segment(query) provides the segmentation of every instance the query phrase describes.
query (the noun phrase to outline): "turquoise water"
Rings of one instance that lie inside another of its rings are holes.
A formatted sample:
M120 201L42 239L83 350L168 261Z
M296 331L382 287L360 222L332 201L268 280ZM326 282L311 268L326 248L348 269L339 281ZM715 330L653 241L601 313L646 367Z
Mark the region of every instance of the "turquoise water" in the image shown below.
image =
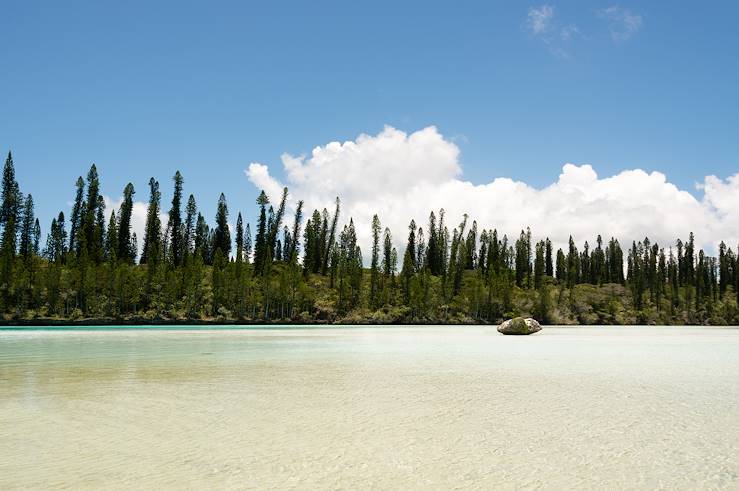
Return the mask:
M611 327L550 328L529 337L506 337L485 326L451 326L322 328L227 327L219 330L210 326L137 328L29 329L0 331L0 489L120 489L143 488L185 489L344 488L446 489L537 488L738 489L739 482L739 330L723 328Z

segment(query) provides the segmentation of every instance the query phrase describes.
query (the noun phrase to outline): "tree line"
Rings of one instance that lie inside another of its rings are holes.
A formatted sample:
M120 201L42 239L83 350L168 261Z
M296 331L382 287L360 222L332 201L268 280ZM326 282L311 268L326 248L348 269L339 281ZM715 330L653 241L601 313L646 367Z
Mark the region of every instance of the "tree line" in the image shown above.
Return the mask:
M600 235L579 247L571 236L567 248L554 250L549 237L534 243L529 228L512 239L494 229L481 229L465 215L460 223L449 225L443 209L430 212L425 229L410 220L403 255L399 257L390 231L375 214L371 224L371 248L366 269L352 218L341 227L341 201L337 198L333 209L314 210L303 224L303 201L298 201L293 217L286 217L287 187L274 202L263 190L255 200L259 211L253 228L238 212L234 229L230 228L227 198L221 193L213 223L200 212L194 195L183 195L184 178L178 170L173 177L172 203L162 205L160 183L152 177L148 184L148 207L143 238L131 230L135 187L127 183L119 209L107 210L100 189L100 178L95 164L76 181L70 217L61 211L51 219L44 247L31 193L24 196L16 179L12 153L8 153L3 170L0 211L0 311L7 323L34 320L125 319L143 323L157 321L386 323L391 322L443 323L494 322L515 315L532 315L548 323L588 323L731 324L739 322L739 265L737 255L722 242L715 258L696 248L693 234L664 248L646 238L623 249L617 238L603 239Z

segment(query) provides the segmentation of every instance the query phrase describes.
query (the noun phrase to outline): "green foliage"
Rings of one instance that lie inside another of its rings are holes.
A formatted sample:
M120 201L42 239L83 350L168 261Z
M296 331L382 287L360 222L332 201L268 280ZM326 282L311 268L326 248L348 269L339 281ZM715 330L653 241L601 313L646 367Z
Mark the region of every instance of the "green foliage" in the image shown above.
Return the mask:
M150 192L150 196L147 214L144 239L142 253L140 261L141 264L146 264L151 261L154 262L159 259L159 255L162 250L162 238L161 223L159 215L160 209L161 194L159 190L159 183L152 177L149 182Z
M118 215L118 249L117 256L120 260L132 265L135 260L137 252L135 243L131 233L131 222L133 206L133 196L135 192L133 185L129 182L123 191L123 200L120 207Z
M215 255L220 251L221 255L225 258L229 257L231 250L231 238L228 223L228 209L225 196L222 192L218 201L216 216L216 227L214 232L213 249Z
M179 266L182 261L184 253L184 232L181 212L182 192L182 188L184 180L180 172L178 170L173 178L174 184L174 191L171 206L168 217L168 225L170 232L169 244L171 252L171 259L174 266Z
M150 195L140 261L136 265L137 239L131 228L134 188L130 183L124 188L122 205L106 219L96 166L92 165L85 180L77 179L68 235L64 212L52 218L44 249L39 251L40 229L31 194L24 197L16 180L12 156L8 154L3 172L0 209L0 311L7 323L49 318L69 322L85 319L142 321L400 323L495 323L512 316L533 316L544 323L577 324L733 324L739 323L739 257L722 242L716 259L696 250L693 234L666 250L647 238L631 243L625 264L619 241L612 237L605 245L599 235L592 250L586 241L580 250L571 237L566 252L559 248L555 259L549 237L534 244L530 229L522 230L513 244L495 230L479 230L475 221L468 229L467 215L450 234L443 209L430 215L426 231L411 221L398 274L398 255L390 230L374 215L371 225L372 250L368 269L364 269L353 218L339 231L340 202L337 197L334 213L314 211L302 230L302 201L297 204L291 228L284 225L288 192L285 188L275 212L263 190L257 199L259 213L254 244L249 224L238 213L233 250L226 198L221 193L213 229L198 210L191 194L181 218L183 176L178 171L174 178L174 193L166 230L162 230L159 183L153 178L149 181Z
M370 277L370 294L369 301L370 307L374 309L378 307L381 301L379 293L380 281L380 238L381 228L380 221L377 215L374 215L372 222L372 245L371 254Z

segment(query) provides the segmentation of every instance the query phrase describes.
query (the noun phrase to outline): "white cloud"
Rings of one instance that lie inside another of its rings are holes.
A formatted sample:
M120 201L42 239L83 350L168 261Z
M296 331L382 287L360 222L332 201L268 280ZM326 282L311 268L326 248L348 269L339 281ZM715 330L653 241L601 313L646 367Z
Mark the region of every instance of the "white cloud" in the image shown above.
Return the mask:
M366 261L370 250L370 225L373 214L377 213L383 225L391 228L397 246L402 249L410 219L426 229L429 211L444 208L450 231L460 222L464 213L477 220L479 229L496 227L501 234L517 237L522 228L530 226L535 237L550 237L558 247L566 244L571 233L580 246L586 239L592 244L599 233L607 240L613 234L625 248L633 241L647 237L665 247L672 245L677 237L685 239L690 231L695 232L698 245L711 247L723 239L735 247L739 236L739 173L725 180L709 175L701 186L705 196L700 199L670 183L664 174L637 169L624 171L609 177L599 177L591 165L565 164L557 180L543 189L501 176L486 184L474 184L462 178L458 147L432 126L409 134L388 126L375 136L361 135L354 141L336 142L314 148L309 156L294 157L285 153L282 158L293 207L296 199L304 199L306 213L325 207L331 210L334 198L340 195L342 202L342 224L353 218ZM245 173L256 188L263 188L273 197L277 197L283 184L270 175L268 166L253 162Z
M554 14L554 7L547 5L543 5L538 7L532 7L528 10L527 19L527 26L534 35L539 35L548 31Z
M621 42L629 39L643 26L643 20L641 16L632 12L628 9L615 5L598 11L597 13L600 18L606 19L609 23L609 28L613 42Z

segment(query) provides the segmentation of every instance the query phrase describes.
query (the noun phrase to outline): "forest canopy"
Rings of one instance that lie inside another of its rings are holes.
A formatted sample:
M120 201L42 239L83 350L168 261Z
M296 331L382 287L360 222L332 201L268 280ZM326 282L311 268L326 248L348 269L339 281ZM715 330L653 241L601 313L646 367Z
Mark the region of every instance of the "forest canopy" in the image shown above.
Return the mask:
M173 177L172 203L162 203L159 182L152 177L147 185L148 203L144 237L137 237L132 228L134 185L126 184L119 209L107 210L100 189L100 178L95 164L76 181L70 216L61 211L51 219L43 246L40 220L35 216L33 195L23 194L15 177L14 159L10 151L4 164L0 210L0 305L5 323L41 322L122 321L145 324L154 322L325 323L494 323L515 315L530 315L547 324L734 324L739 323L737 254L721 241L716 258L696 249L693 233L666 246L651 242L649 238L622 245L616 237L599 236L577 245L571 236L567 247L555 250L549 238L534 242L528 227L512 238L493 229L480 229L466 214L459 223L448 223L444 210L432 210L422 226L411 220L406 231L394 231L406 237L402 258L394 246L393 235L377 215L371 219L372 245L363 258L352 217L342 217L339 197L331 209L305 211L300 200L292 216L286 216L287 187L280 196L268 196L263 190L256 198L258 213L252 225L239 211L232 231L227 198L221 193L212 221L201 214L195 196L183 194L184 178L178 170Z

